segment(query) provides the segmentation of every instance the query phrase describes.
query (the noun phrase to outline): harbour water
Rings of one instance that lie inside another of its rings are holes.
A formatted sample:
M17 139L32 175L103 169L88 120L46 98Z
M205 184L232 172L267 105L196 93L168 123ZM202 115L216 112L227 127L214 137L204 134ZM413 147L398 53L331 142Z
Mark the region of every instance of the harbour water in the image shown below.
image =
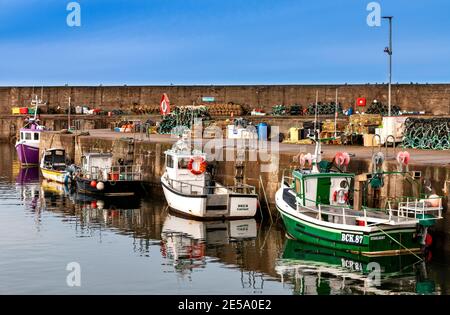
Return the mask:
M7 144L0 144L0 270L0 294L236 294L450 294L450 245L447 240L449 215L440 223L433 250L425 264L413 256L392 257L372 260L355 255L319 248L287 239L280 220L275 218L273 223L268 218L222 222L202 222L180 218L169 213L161 190L155 187L143 199L98 200L75 194L60 185L43 181L37 169L20 169L13 147ZM67 280L72 270L65 269L71 263L80 264L80 286L69 286ZM373 261L381 267L380 284L368 281L373 278L367 267Z

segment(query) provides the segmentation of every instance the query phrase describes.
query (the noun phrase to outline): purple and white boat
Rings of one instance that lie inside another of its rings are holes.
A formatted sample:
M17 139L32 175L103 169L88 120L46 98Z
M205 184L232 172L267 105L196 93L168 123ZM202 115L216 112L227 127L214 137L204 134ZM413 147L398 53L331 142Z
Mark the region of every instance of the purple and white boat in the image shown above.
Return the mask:
M36 95L30 104L35 105L35 109L34 118L30 118L26 119L24 127L20 129L19 139L16 143L15 147L18 155L18 158L22 166L35 166L39 165L39 145L41 136L41 132L45 130L45 127L39 124L39 120L37 118L38 106L44 104Z
M20 163L24 166L33 166L39 164L39 145L41 136L41 132L44 131L44 127L40 125L37 120L33 119L29 119L27 124L22 128L20 130L19 140L17 141L15 146L18 156Z

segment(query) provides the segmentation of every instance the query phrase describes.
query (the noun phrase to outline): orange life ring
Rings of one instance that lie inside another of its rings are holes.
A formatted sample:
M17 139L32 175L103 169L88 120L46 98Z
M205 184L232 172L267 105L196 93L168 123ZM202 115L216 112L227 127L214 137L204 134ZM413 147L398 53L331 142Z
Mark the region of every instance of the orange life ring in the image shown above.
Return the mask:
M205 253L205 247L203 243L199 244L195 244L187 247L188 257L192 259L196 259L204 257Z
M203 157L199 156L195 157L192 157L189 162L188 164L188 168L191 173L195 175L199 175L204 173L205 172L207 167L207 163ZM193 168L194 162L197 162L199 166L198 165L198 169L195 169Z

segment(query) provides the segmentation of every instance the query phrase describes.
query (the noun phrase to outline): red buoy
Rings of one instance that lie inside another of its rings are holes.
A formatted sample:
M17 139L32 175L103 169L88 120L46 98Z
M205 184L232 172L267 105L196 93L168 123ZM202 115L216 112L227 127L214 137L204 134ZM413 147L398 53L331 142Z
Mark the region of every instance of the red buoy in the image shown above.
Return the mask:
M97 184L97 182L95 181L91 181L90 184L91 187L95 188Z
M425 244L428 248L429 247L432 245L433 239L432 241L432 236L429 234L427 234L425 238Z

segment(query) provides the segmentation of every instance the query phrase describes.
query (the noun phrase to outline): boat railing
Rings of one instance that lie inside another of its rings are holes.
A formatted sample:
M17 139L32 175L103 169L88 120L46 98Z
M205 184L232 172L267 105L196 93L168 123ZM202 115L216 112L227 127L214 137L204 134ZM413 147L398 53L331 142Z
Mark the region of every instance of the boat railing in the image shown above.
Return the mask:
M329 205L319 204L315 207L302 207L297 201L297 212L304 212L305 208L309 211L317 212L317 219L321 221L323 220L323 215L331 215L337 217L341 217L343 225L350 221L348 220L354 219L358 221L365 222L364 225L370 226L366 222L373 222L374 224L378 224L387 221L387 219L379 218L370 215L370 211L364 209L360 212L348 207L341 207Z
M308 211L317 212L317 220L323 220L323 215L331 215L337 217L342 217L342 224L348 224L349 220L355 219L358 222L354 222L365 226L369 226L377 225L382 223L415 221L423 219L430 220L437 220L442 218L442 209L441 198L439 205L432 207L426 205L426 203L416 200L402 203L398 209L393 209L389 204L387 209L378 209L364 208L361 210L354 210L353 208L347 207L319 204L315 207L301 206L297 199L297 211L301 213L302 212Z
M282 185L284 184L288 184L286 185L291 186L291 184L295 181L294 177L288 176L285 175L286 171L286 169L284 169L282 175L282 179L281 183ZM291 171L290 169L289 171Z
M216 194L228 194L232 193L241 194L255 194L257 189L253 186L245 184L230 186L222 186L218 185L214 186L204 186L183 181L172 179L166 177L167 182L171 188L181 193L190 195L197 194L207 195Z
M443 218L442 213L443 208L442 205L442 197L431 197L427 199L412 199L408 198L403 202L399 202L397 217L420 219L439 219Z
M109 168L91 167L89 171L84 171L83 176L89 179L97 180L110 181L138 181L142 180L142 173L140 165L116 165Z

